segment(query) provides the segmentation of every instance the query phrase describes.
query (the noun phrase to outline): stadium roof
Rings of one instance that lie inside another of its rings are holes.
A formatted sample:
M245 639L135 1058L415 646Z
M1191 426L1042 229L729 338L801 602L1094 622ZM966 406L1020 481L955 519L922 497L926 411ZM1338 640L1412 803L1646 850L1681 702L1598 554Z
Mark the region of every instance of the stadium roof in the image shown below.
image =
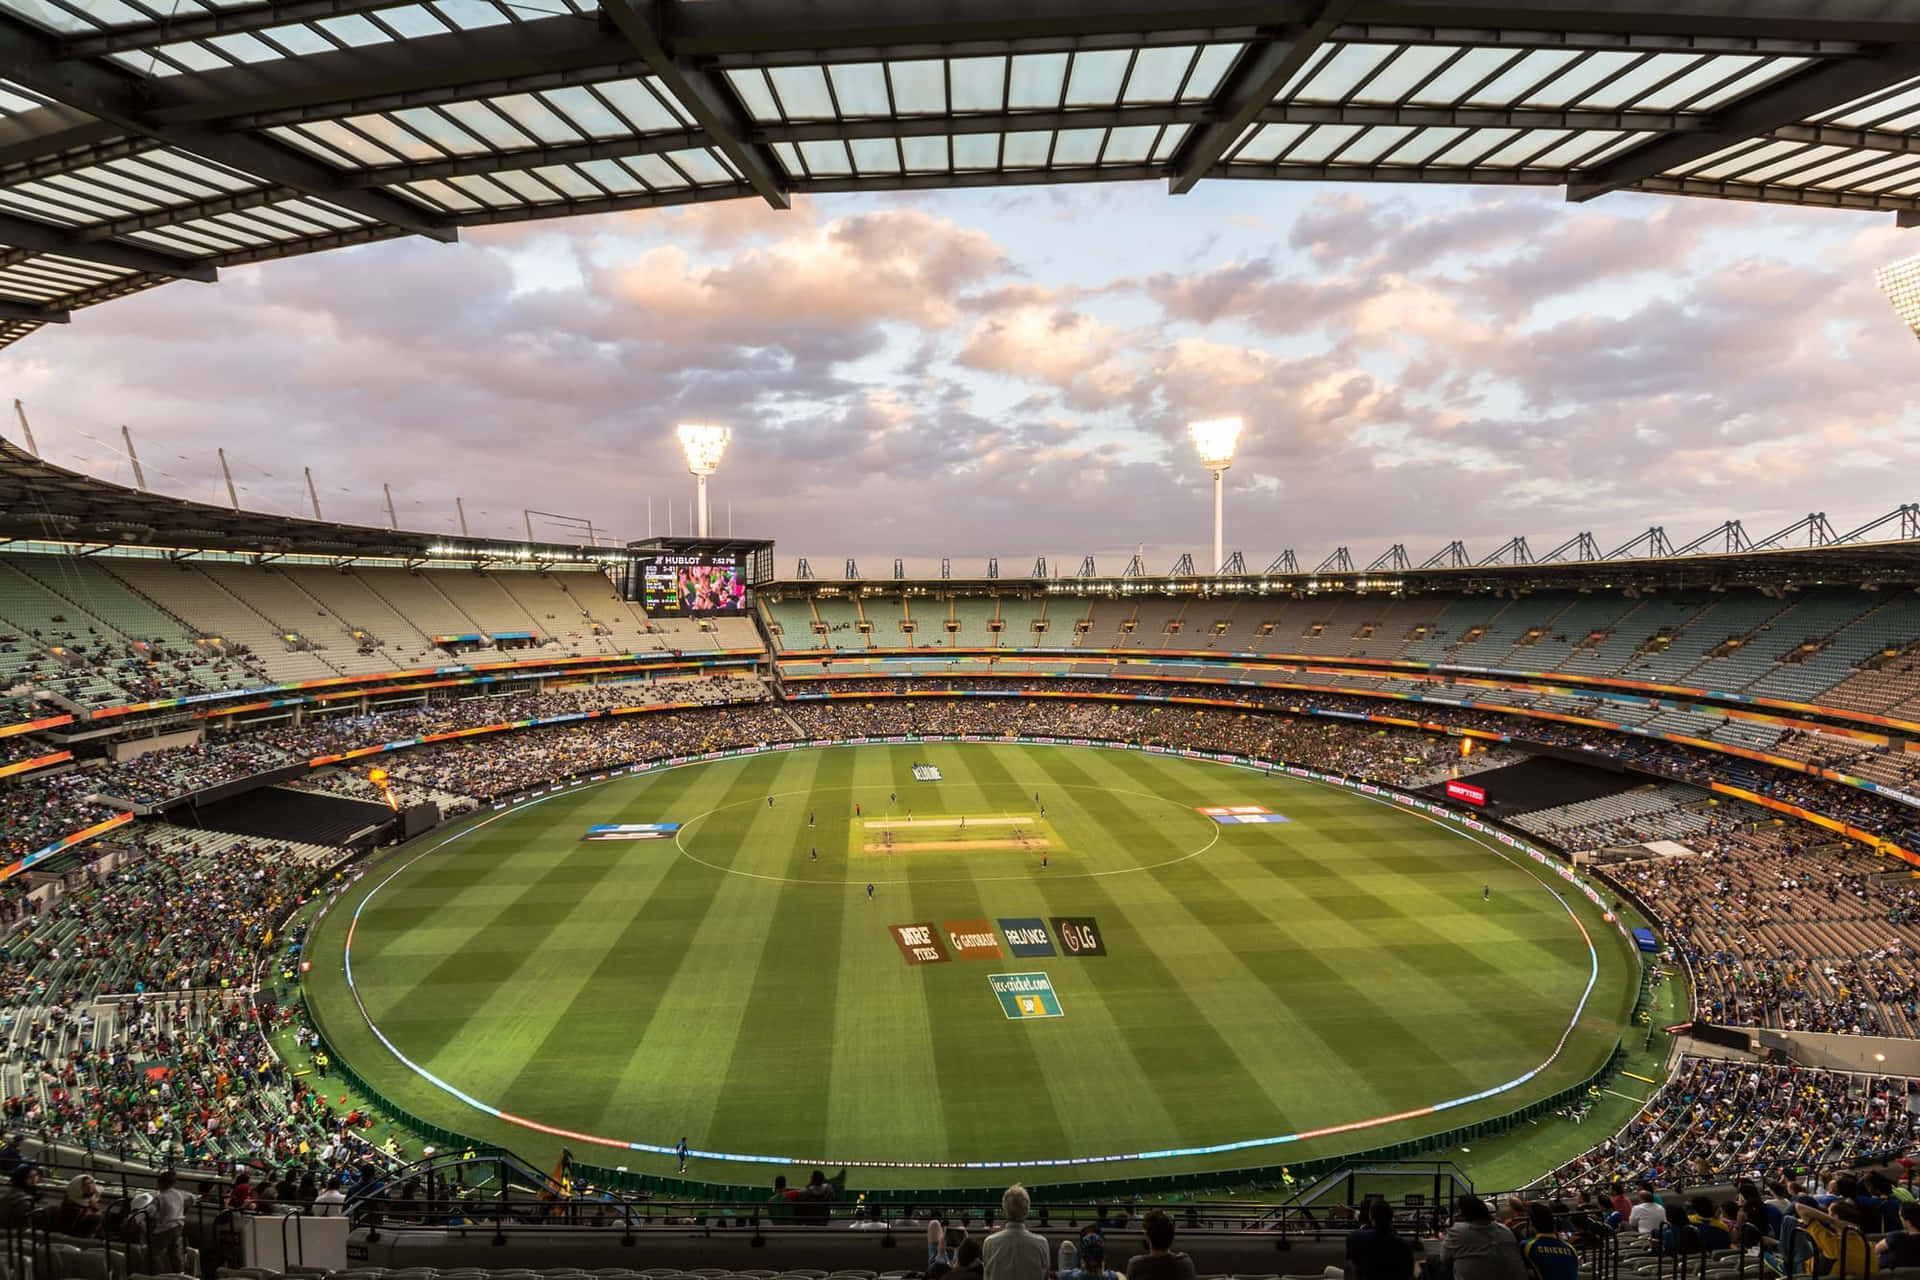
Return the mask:
M1752 585L1788 589L1801 585L1848 583L1874 587L1920 585L1920 503L1907 503L1847 532L1816 512L1764 537L1749 537L1740 521L1728 521L1685 543L1675 543L1657 526L1608 551L1587 532L1536 554L1521 536L1476 556L1457 540L1421 561L1396 544L1368 561L1340 546L1314 569L1298 562L1290 549L1260 572L1247 569L1237 551L1221 576L1196 574L1187 556L1165 573L1149 570L1139 557L1120 574L1098 572L1090 555L1075 576L1050 575L1043 557L1028 575L999 578L997 559L985 578L951 577L945 561L940 577L907 576L896 560L893 578L861 577L850 558L843 581L812 578L804 560L796 578L772 582L772 541L752 538L651 538L616 547L481 538L338 523L219 506L126 487L62 468L0 437L0 549L11 543L62 543L89 555L118 548L186 556L202 551L265 556L309 556L341 561L390 557L424 564L613 563L648 550L696 550L764 556L765 582L780 590L1137 591L1255 594L1306 589L1505 590Z
M180 279L212 282L220 268L401 236L452 240L463 226L746 197L784 207L793 193L1162 178L1177 195L1212 177L1562 186L1575 201L1624 190L1896 212L1920 220L1920 8L1878 0L1277 0L542 0L0 0L0 346L83 307Z
M353 525L238 510L128 488L53 465L0 438L0 547L18 541L70 543L91 551L117 547L151 547L186 553L209 550L268 555L302 554L335 558L393 558L416 561L483 562L524 561L536 564L585 561L618 555L618 550L557 543L527 543Z

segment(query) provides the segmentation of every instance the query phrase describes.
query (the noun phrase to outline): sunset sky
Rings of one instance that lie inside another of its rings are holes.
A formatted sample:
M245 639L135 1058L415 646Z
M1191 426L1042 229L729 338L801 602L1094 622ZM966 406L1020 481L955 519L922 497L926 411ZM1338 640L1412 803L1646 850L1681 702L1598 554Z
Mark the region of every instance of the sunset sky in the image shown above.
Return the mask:
M1680 542L1731 516L1758 536L1816 509L1846 528L1920 496L1920 350L1872 285L1872 268L1920 249L1889 217L1616 195L1579 207L1548 191L1214 182L1176 199L1157 184L806 198L784 213L746 202L470 232L457 247L407 240L227 272L216 286L182 283L80 313L0 354L47 458L127 483L118 428L130 424L154 489L222 501L213 452L225 446L247 507L306 513L302 465L313 467L328 518L384 524L380 482L391 481L403 526L451 531L458 494L477 533L517 534L523 507L582 515L625 539L684 524L692 489L671 438L676 421L713 420L734 428L734 445L712 487L717 525L776 539L782 576L801 554L835 577L849 554L878 576L897 554L921 570L945 554L966 574L997 554L1010 574L1042 554L1072 570L1090 552L1115 572L1139 542L1156 568L1208 541L1207 480L1183 438L1186 420L1238 412L1249 428L1229 483L1227 543L1260 567L1286 546L1311 565L1340 543L1362 561L1399 540L1419 559L1456 536L1479 554L1520 533L1540 552L1583 528L1620 542L1653 523Z

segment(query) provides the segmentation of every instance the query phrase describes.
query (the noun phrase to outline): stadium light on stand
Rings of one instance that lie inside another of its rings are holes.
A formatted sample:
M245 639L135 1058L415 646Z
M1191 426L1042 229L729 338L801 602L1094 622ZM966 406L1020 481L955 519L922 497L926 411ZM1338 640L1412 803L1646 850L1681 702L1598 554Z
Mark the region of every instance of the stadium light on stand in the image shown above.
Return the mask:
M1224 562L1223 531L1223 487L1224 473L1233 463L1238 440L1244 428L1243 420L1237 416L1189 422L1189 435L1204 466L1211 472L1213 479L1213 553L1210 574L1218 574Z
M730 431L727 427L710 424L680 424L676 430L689 472L696 478L696 503L697 537L706 538L709 531L709 516L707 486L708 479L717 469L730 438Z

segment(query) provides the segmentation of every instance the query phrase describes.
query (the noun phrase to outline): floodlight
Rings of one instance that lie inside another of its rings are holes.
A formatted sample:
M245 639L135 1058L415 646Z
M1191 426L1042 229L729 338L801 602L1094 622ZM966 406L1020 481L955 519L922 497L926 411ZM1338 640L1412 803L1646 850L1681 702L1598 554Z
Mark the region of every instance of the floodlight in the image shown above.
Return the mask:
M1204 466L1211 471L1222 471L1230 467L1234 459L1238 439L1244 428L1243 420L1237 416L1190 422L1188 426L1189 435Z
M1218 574L1224 566L1223 531L1223 492L1224 472L1232 465L1238 441L1244 427L1243 420L1237 416L1189 422L1188 429L1191 440L1204 466L1211 472L1213 479L1213 559L1209 574Z
M676 431L688 469L696 480L696 503L697 537L708 537L709 517L707 486L708 479L717 469L730 438L730 431L727 427L711 424L680 424Z
M680 424L676 430L689 472L695 476L706 477L715 473L730 439L730 431L727 427L710 424Z
M1893 307L1899 317L1916 336L1920 336L1920 257L1912 257L1877 268L1874 274L1876 283Z

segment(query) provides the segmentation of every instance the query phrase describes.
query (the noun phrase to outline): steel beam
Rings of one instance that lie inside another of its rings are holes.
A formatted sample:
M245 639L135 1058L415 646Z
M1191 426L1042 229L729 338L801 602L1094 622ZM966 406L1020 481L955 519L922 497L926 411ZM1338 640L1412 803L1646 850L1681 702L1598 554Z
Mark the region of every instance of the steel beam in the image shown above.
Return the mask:
M948 47L1016 41L1063 41L1111 35L1139 36L1174 30L1266 28L1311 22L1321 7L1308 0L1117 0L1106 5L1060 0L656 0L663 27L676 51L685 56L760 55L794 51L851 51L903 46ZM1725 49L1700 51L1816 53L1809 45L1845 46L1920 39L1920 13L1886 0L1589 0L1360 0L1351 8L1346 22L1445 34L1433 42L1485 44L1487 32L1516 33L1521 39L1578 35L1617 40L1666 40L1682 51L1690 40L1731 42ZM1761 41L1781 42L1774 50Z
M1218 115L1214 122L1190 132L1173 159L1169 181L1172 194L1185 194L1222 159L1229 148L1257 121L1260 112L1272 103L1282 88L1303 68L1352 9L1357 0L1326 0L1308 26L1283 36L1277 35L1246 49L1213 98Z
M62 41L63 52L72 57L96 57L171 43L255 31L402 6L412 0L291 0L281 3L242 5L222 9L196 10L158 22L118 26L90 35L72 35Z
M1651 193L1849 210L1905 213L1920 210L1920 196L1839 190L1809 187L1779 186L1731 181L1660 176L1642 180L1634 185L1633 190Z
M63 104L29 109L0 120L0 170L27 161L95 145L123 132L111 124Z
M48 306L28 299L0 297L0 320L28 322L65 324L71 322L68 310Z
M305 55L299 58L166 77L152 83L148 116L161 123L197 122L249 128L513 93L646 74L647 65L618 33L581 18L563 16Z
M345 185L330 166L274 141L192 125L159 123L147 114L150 83L109 64L61 57L57 41L18 19L0 13L0 65L13 83L136 133L249 174L268 184L288 186L376 221L388 222L409 232L449 241L458 233L412 203L381 192L355 190Z
M672 56L664 46L652 12L643 13L628 0L601 0L602 11L668 90L758 194L776 209L790 206L787 179L778 161L769 150L746 141L752 122L721 78L685 59Z
M1801 123L1816 115L1920 75L1920 41L1889 46L1868 57L1811 66L1767 88L1748 95L1717 113L1700 129L1647 142L1582 173L1568 186L1568 199L1577 202L1640 183L1701 160L1742 141Z
M212 268L185 257L148 248L120 244L90 236L84 229L69 228L0 212L0 242L38 254L49 254L134 272L164 275L206 283L215 282L218 273Z

